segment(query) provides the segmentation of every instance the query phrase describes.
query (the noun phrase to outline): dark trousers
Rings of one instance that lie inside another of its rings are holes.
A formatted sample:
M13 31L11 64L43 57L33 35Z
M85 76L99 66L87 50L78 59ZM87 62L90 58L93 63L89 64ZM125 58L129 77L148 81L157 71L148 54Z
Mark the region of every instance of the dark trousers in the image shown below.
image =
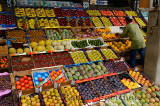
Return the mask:
M131 68L134 68L136 63L136 56L139 51L139 53L141 57L141 63L144 67L144 62L145 52L145 48L141 48L143 49L132 49L131 52L130 60L131 62L130 61Z

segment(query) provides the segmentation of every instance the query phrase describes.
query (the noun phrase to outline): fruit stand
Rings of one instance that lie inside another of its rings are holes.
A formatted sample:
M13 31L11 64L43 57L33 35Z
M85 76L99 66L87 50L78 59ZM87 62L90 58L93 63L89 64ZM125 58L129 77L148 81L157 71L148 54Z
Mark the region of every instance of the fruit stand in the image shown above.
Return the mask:
M4 43L0 43L0 49L3 49L0 55L0 94L2 93L0 100L0 105L10 106L14 105L25 106L87 106L91 105L110 106L143 106L153 105L158 106L160 98L160 86L151 81L142 73L137 68L131 69L125 58L128 57L131 45L129 38L122 38L114 34L117 33L122 33L126 22L125 17L129 15L133 16L133 23L136 23L140 26L142 34L146 40L146 34L143 29L147 27L147 23L138 12L130 9L87 9L74 7L72 3L67 2L70 7L66 7L63 2L56 3L52 1L48 1L44 2L43 0L39 3L35 2L28 4L27 0L22 6L21 2L17 2L13 13L0 12L0 17L3 17L0 21L0 29L5 31L6 38ZM51 2L55 3L58 8L54 8Z

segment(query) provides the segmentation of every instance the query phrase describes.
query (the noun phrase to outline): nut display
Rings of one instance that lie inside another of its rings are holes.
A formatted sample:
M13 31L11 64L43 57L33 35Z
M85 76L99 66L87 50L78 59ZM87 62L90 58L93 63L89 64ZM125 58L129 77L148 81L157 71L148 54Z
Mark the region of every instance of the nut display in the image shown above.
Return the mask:
M45 36L45 34L43 30L28 30L28 33L29 37L41 37Z
M26 36L25 32L22 30L9 30L11 31L7 31L7 38L22 38Z

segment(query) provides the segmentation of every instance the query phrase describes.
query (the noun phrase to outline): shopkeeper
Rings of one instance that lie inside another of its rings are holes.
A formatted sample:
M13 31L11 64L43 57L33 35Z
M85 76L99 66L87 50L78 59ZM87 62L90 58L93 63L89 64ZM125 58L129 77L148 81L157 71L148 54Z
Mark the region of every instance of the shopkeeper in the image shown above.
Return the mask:
M130 16L126 17L126 19L127 25L126 25L124 30L122 34L116 34L117 37L118 35L122 37L127 36L128 36L131 42L131 49L130 62L131 68L134 68L136 63L136 56L138 52L139 52L139 53L141 57L141 63L144 67L145 48L145 42L144 38L141 33L140 30L139 26L135 23L132 23L133 17L131 16Z

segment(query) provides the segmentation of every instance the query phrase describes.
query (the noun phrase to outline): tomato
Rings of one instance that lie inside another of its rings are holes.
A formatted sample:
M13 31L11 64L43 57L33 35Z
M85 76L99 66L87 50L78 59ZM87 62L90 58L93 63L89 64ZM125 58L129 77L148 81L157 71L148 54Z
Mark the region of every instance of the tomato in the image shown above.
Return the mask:
M48 86L47 82L46 84L45 82L44 86Z
M34 82L30 81L27 83L31 86L34 84L32 83Z
M44 80L40 77L39 78L38 80L40 81L40 82Z
M18 81L16 81L16 85L19 85L21 83Z
M32 89L33 87L34 86L29 86L29 89Z
M24 83L27 84L28 82L28 80L24 80Z
M16 89L20 90L18 89L21 89L21 87L22 86L18 85L17 84Z
M20 82L24 82L24 79L22 78L19 79Z
M23 77L23 79L27 79L28 78L25 74Z
M47 84L51 84L51 81L49 80L48 79Z
M22 87L21 90L25 90L25 87Z
M33 79L30 77L28 77L28 81L31 81Z
M29 88L29 84L27 84L26 83L25 88Z
M23 82L19 84L22 86L20 87L24 87L25 85L25 83Z

